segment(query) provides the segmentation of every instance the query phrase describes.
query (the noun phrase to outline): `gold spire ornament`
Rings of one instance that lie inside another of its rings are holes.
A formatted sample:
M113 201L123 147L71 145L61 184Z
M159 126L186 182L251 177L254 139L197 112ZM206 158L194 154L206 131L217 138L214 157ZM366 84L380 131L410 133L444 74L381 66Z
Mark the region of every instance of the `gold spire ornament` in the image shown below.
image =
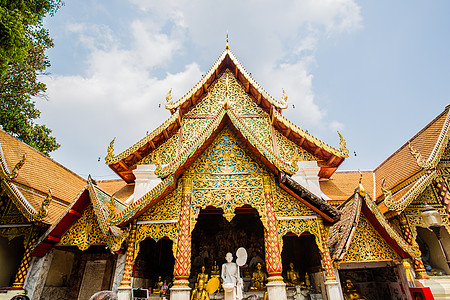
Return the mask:
M227 29L226 40L226 49L229 49L228 36L228 31Z
M363 176L362 172L359 169L358 171L360 175L359 182L359 192L358 192L360 196L364 198L366 194L366 192L362 184L362 180Z

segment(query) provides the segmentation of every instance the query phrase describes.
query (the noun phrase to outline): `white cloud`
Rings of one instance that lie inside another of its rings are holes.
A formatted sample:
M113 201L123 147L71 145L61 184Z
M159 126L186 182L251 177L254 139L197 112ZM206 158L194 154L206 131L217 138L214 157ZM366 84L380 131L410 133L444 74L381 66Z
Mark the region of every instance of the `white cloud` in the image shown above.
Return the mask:
M283 87L289 95L289 105L294 104L297 108L294 122L302 126L323 126L334 130L343 126L337 121L327 123L323 120L326 112L315 103L311 67L315 62L314 53L320 40L330 36L359 29L362 23L359 6L350 0L298 1L277 2L269 1L230 1L226 2L206 1L158 1L132 0L141 10L138 17L131 17L128 23L129 41L120 40L117 33L108 24L84 23L75 23L68 26L67 31L77 39L69 39L75 45L82 45L87 53L84 73L76 76L62 76L44 77L48 87L49 102L39 104L42 111L43 122L53 129L63 146L61 152L54 155L77 155L82 151L86 157L104 156L106 147L113 136L117 136L116 145L117 152L127 148L165 120L170 114L164 109L165 95L173 87L173 98L177 99L190 90L219 55L225 44L225 32L229 30L231 47L244 66L266 90L276 98L280 100ZM178 65L177 71L165 72L161 75L161 70L169 70L170 63ZM212 58L208 65L199 65L198 61L204 61L205 57ZM90 165L80 169L92 169L92 162L76 159ZM184 55L184 63L179 63L178 57Z

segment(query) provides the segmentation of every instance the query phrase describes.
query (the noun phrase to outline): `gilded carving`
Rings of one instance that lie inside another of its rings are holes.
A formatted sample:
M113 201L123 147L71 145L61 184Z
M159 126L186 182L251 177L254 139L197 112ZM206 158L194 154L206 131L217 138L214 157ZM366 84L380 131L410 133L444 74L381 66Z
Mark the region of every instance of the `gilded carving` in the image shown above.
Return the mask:
M153 224L138 224L136 230L136 241L134 245L135 249L134 254L134 258L136 258L139 252L140 242L147 238L147 237L151 238L157 242L162 238L167 237L173 241L172 249L174 257L176 257L177 242L178 236L178 223L157 223Z
M208 93L197 106L192 109L186 116L195 116L216 115L219 109L223 106L226 97L230 106L237 114L244 115L267 115L249 96L238 82L232 73L227 69L210 89Z
M263 187L262 174L268 174L266 170L261 166L242 148L234 137L229 129L225 128L219 135L212 144L197 160L187 171L185 175L192 177L192 209L197 210L211 205L224 209L224 216L229 222L234 216L234 212L235 208L248 204L257 209L261 217L265 215Z
M305 219L283 220L277 220L278 230L278 237L280 244L281 249L283 245L283 236L290 232L294 233L298 236L305 232L309 232L310 234L314 235L316 239L316 243L320 251L323 252L324 248L323 247L321 238L320 233L318 220L317 218L313 219Z
M317 161L318 159L308 152L302 148L296 145L290 140L286 138L286 137L276 130L274 130L274 137L276 141L278 148L278 154L281 159L285 161L293 161L297 155L297 161Z
M76 246L82 251L86 250L92 245L105 245L107 244L106 240L98 223L97 218L94 213L92 205L89 205L84 211L82 215L70 228L61 238L57 246Z
M398 255L370 224L363 214L361 214L358 226L354 235L350 246L344 258L343 262L357 262L380 261L396 261L401 259Z
M179 187L157 203L153 206L141 216L139 217L138 221L166 220L177 220L181 209L181 187Z

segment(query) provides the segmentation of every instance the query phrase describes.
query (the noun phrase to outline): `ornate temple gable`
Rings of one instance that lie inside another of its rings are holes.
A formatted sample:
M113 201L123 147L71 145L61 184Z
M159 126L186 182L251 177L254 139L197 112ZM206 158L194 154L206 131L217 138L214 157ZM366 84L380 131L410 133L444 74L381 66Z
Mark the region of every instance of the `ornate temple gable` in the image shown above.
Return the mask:
M299 159L320 161L321 171L318 176L329 177L348 155L348 151L345 147L345 142L341 136L341 149L337 150L305 132L290 122L281 115L281 110L287 108L286 95L280 103L266 93L249 75L242 67L230 50L227 48L210 71L203 78L189 93L173 104L170 92L167 97L166 108L171 110L172 116L162 125L131 147L118 155L114 155L113 141L108 148L108 154L105 159L107 164L120 176L127 182L133 182L135 177L132 171L137 164L150 163L165 164L174 154L177 147L177 155L184 153L195 140L197 135L212 125L212 119L217 118L224 106L225 101L240 122L256 133L259 140L267 149L275 154L281 160L294 157ZM291 144L297 145L296 149L289 150ZM278 145L283 148L278 151Z
M260 216L265 219L265 212L263 188L263 176L269 176L274 177L268 170L248 153L244 149L234 136L229 128L225 127L209 147L187 170L183 176L192 178L192 208L195 214L198 210L211 205L223 209L225 218L229 221L234 217L234 208L248 204L257 209Z
M63 234L60 240L55 246L76 246L82 251L87 249L93 245L106 245L107 243L106 239L100 227L96 217L94 213L94 209L92 205L89 205L85 210L82 215L70 228L67 232Z
M381 260L391 260L395 258L420 257L420 252L417 245L409 245L384 217L382 213L371 199L360 186L348 200L339 206L342 216L341 220L332 226L329 235L328 242L333 259L339 262L355 262ZM384 255L392 251L396 252L395 255ZM361 255L357 253L360 246ZM384 259L389 257L392 259Z
M32 251L32 255L39 256L45 255L55 244L63 246L73 245L77 246L82 250L87 249L90 245L105 244L112 252L120 249L122 243L129 234L129 226L122 229L116 226L110 224L110 219L115 213L119 213L127 207L118 200L113 198L97 186L93 180L89 177L86 186L80 193L77 198L60 217L39 239ZM77 233L83 226L87 226L83 232Z
M353 262L389 261L397 261L401 258L380 235L369 222L363 214L360 218L359 223L347 252L342 262L344 263Z
M192 146L192 143L198 139L201 134L217 115L224 104L224 99L228 98L228 102L231 108L238 118L251 130L256 133L258 138L262 143L265 146L280 157L284 161L292 161L296 158L298 161L309 160L320 160L288 139L274 128L271 124L270 115L263 110L252 100L239 83L231 72L227 69L216 82L212 85L207 95L190 111L182 117L181 127L176 133L165 142L146 157L139 161L139 164L158 164L165 165L176 159L179 154Z

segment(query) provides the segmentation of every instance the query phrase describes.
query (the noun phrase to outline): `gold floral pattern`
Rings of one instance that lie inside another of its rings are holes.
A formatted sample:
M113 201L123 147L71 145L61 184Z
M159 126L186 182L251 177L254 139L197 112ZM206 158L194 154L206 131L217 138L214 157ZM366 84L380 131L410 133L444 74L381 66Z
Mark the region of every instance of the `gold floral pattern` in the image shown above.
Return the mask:
M358 226L354 235L349 248L344 258L343 262L357 262L380 261L395 261L400 260L399 256L379 234L368 221L363 214L361 214Z
M91 203L84 211L82 215L70 228L61 238L57 246L76 246L82 251L86 250L92 245L106 245L107 242L97 221L97 218L94 213L93 208Z

